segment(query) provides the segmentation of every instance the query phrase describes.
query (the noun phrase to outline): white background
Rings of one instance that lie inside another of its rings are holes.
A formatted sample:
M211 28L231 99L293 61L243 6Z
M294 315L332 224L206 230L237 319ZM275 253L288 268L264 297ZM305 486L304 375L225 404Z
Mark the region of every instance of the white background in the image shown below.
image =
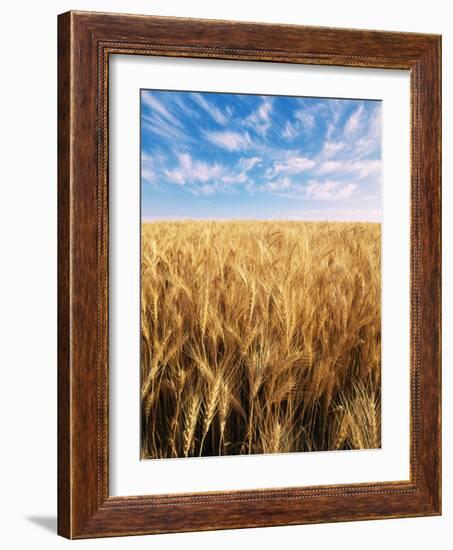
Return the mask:
M145 57L113 56L110 69L110 189L110 373L110 495L129 495L281 487L409 479L409 333L409 307L410 115L409 72L339 67L334 68L283 64ZM325 96L335 90L335 96L382 99L383 183L382 364L383 395L382 402L382 448L378 450L281 454L162 460L140 460L139 346L140 320L140 176L140 134L139 87L232 92Z
M270 3L235 0L218 3L199 0L111 1L44 1L38 2L9 2L2 6L2 81L0 89L0 137L1 141L0 212L1 276L0 293L0 363L4 377L0 386L1 449L0 460L0 491L1 543L4 548L58 548L71 545L84 548L175 548L182 545L186 548L248 548L255 546L262 548L288 547L292 545L320 548L379 549L406 546L413 549L450 548L446 535L453 526L453 483L451 442L452 438L453 388L451 369L444 368L444 513L442 517L185 534L74 542L65 541L55 535L56 497L56 120L56 14L69 9L80 9L317 25L442 33L444 78L443 92L444 189L444 366L452 365L453 357L451 340L446 337L453 325L451 287L453 250L452 193L453 164L446 153L452 150L453 118L450 99L453 95L453 28L447 2L438 0L403 2L385 0L375 3L347 0L322 0L304 3L286 0Z

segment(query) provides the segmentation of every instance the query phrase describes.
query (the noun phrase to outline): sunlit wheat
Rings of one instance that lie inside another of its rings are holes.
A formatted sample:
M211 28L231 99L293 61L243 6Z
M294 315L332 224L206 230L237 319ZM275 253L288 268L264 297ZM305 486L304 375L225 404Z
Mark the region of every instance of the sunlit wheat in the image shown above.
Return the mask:
M276 221L166 221L142 224L141 376L142 416L142 458L151 458L371 448L380 447L380 291L380 224Z

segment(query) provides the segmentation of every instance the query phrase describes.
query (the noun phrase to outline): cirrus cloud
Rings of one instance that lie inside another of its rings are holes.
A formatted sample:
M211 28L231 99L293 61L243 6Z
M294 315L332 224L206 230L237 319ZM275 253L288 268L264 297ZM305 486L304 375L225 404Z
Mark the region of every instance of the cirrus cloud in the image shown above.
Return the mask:
M241 133L233 131L213 131L205 130L202 135L212 144L220 148L231 152L247 150L252 148L253 144L248 132Z

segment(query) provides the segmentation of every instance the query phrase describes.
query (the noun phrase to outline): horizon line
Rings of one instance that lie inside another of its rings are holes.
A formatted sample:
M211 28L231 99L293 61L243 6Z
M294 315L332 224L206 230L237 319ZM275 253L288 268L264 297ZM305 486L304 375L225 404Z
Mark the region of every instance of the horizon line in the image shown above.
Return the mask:
M369 220L365 219L361 220L341 219L343 220L323 218L321 219L299 218L267 218L265 219L253 218L202 218L180 217L152 218L142 219L140 223L173 222L173 223L180 222L218 222L222 223L246 221L261 222L311 222L315 223L319 222L340 223L365 223L382 224L382 220Z

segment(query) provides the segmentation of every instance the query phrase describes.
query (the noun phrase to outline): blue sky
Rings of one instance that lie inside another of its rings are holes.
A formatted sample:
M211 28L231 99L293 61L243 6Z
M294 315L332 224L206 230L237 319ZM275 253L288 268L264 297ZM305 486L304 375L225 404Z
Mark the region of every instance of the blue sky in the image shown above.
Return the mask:
M141 157L142 219L268 219L381 221L381 101L191 92L141 90Z

